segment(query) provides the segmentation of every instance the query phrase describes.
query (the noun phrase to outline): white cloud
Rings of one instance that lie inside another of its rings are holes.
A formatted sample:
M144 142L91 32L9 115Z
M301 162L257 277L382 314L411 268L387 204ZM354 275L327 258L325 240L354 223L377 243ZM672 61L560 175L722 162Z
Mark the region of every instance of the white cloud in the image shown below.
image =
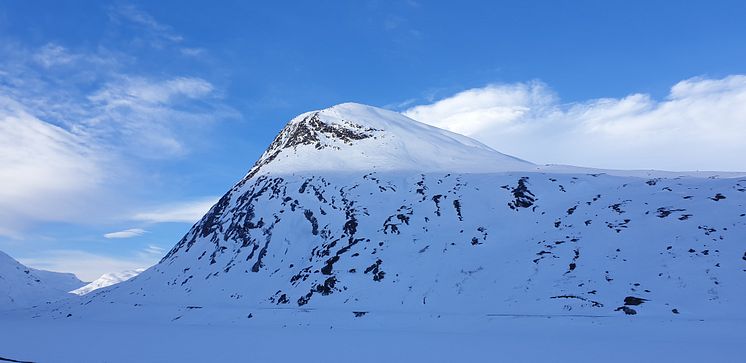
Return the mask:
M156 223L172 222L195 223L205 215L218 199L217 197L212 197L194 201L184 202L155 207L148 211L135 214L132 218L134 220Z
M214 89L211 83L199 78L178 77L158 82L139 77L133 78L124 78L117 82L112 82L88 98L108 109L119 107L137 107L142 104L153 105L160 105L169 103L180 97L191 99L201 98L210 94Z
M191 77L178 77L162 80L156 80L139 77L121 77L105 85L99 90L87 97L90 107L96 111L83 126L87 132L118 140L127 148L127 152L146 158L165 158L184 155L189 151L184 140L192 140L196 130L207 125L216 118L232 116L232 111L211 102L214 88L211 83L203 79Z
M428 105L421 105L410 108L403 113L408 117L459 133L468 134L474 134L487 128L497 125L510 126L511 122L523 118L551 106L556 102L556 98L546 85L539 82L531 82L505 85L492 85L482 88L466 90L455 95Z
M183 47L185 48L180 48L180 51L182 55L192 57L199 57L205 54L206 50L203 48L187 47Z
M59 272L72 272L82 280L87 281L92 281L107 273L147 268L157 263L162 257L162 253L154 253L154 251L145 249L147 250L137 252L130 256L118 257L103 255L77 250L52 250L43 252L31 258L19 258L18 261L25 265L33 268Z
M145 253L162 257L165 253L165 249L162 248L154 245L149 245L144 251Z
M163 159L184 156L190 152L189 145L205 142L198 136L217 119L234 116L236 112L220 103L212 83L197 77L176 76L165 78L155 78L129 74L117 68L118 62L101 56L100 49L91 53L74 53L59 45L48 44L39 48L26 48L12 44L5 44L0 47L0 172L0 236L22 239L25 230L39 222L56 222L89 223L131 214L130 206L136 204L134 187L148 180L149 176L138 171L138 165Z
M691 170L746 170L746 145L743 141L746 129L746 75L734 75L719 79L694 78L682 81L673 86L667 98L658 101L645 94L631 94L622 98L595 99L564 105L549 87L540 82L494 85L468 90L430 104L411 107L403 113L417 120L473 137L503 152L536 162L567 164L605 168Z
M31 220L59 221L71 218L78 218L88 210L85 206L102 188L105 177L100 167L104 160L91 145L86 145L80 137L66 130L42 121L27 113L20 104L0 94L0 175L1 184L0 193L0 234L13 235L12 231L16 230Z
M146 12L131 5L121 5L123 6L111 7L109 14L110 18L115 21L123 21L131 24L135 26L145 34L150 45L156 48L164 47L165 45L179 43L185 39L173 30L170 26L160 23L152 16Z
M138 228L132 228L134 229L129 229L121 231L113 232L104 234L104 237L108 239L114 239L131 238L141 236L148 232Z
M34 60L41 65L48 68L53 66L73 63L76 60L77 56L68 52L64 47L53 43L50 43L40 48L34 56Z

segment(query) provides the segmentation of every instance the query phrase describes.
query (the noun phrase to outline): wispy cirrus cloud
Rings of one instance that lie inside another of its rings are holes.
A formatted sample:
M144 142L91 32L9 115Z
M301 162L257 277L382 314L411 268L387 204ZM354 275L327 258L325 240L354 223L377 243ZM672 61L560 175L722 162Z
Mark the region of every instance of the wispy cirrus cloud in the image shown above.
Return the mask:
M163 186L171 184L170 174L161 172L164 164L173 165L199 147L209 147L210 139L205 136L218 121L237 117L238 113L224 103L220 87L190 68L143 66L141 58L145 52L157 51L160 57L174 57L175 61L193 62L195 57L206 57L206 49L192 46L172 28L139 9L126 6L110 10L111 20L99 44L22 43L6 34L0 36L0 183L0 248L14 251L23 263L36 268L75 273L85 280L92 280L105 273L148 267L157 262L165 252L155 241L143 247L146 232L159 237L159 228L178 230L179 226L161 227L153 225L162 222L194 223L212 203L199 198L195 205L187 195L182 202L164 203L163 199L176 200L184 193L161 193ZM148 227L115 230L94 239L85 231L89 226L130 224L135 219ZM103 239L133 238L125 243L115 243ZM72 230L73 237L57 233L60 224L66 232Z
M221 105L219 99L215 94L215 87L209 82L199 77L178 77L156 80L139 76L120 76L105 84L98 90L86 97L90 107L96 111L82 126L87 133L118 140L129 149L124 150L148 158L160 158L185 155L188 151L187 143L196 131L217 119L234 117L235 113L229 108Z
M143 251L146 253L150 255L161 256L163 256L166 251L162 248L154 245L150 245Z
M144 40L148 42L152 47L160 48L166 45L174 43L180 43L185 39L170 26L160 23L150 14L130 4L123 4L118 6L114 6L109 9L109 16L112 21L120 23L126 23L138 28L144 36Z
M108 239L121 239L137 237L144 235L147 231L143 229L137 228L131 228L133 229L121 230L123 231L112 232L104 234L104 237Z
M203 78L189 75L157 76L134 73L122 65L132 61L126 56L97 48L88 52L80 50L74 51L55 43L32 47L7 42L0 46L0 161L3 166L0 171L3 187L0 191L0 236L20 238L23 230L39 222L89 222L93 219L116 218L117 212L126 215L127 185L149 177L139 172L137 166L141 161L178 158L189 154L191 144L205 142L199 136L216 121L238 116L235 111L222 103L220 93L212 83ZM118 211L105 209L101 205L118 205Z
M131 219L145 222L156 223L175 222L194 223L201 219L217 201L219 197L211 197L192 201L175 203L152 207L152 209L134 214Z
M177 77L156 82L140 77L123 77L107 84L88 98L92 101L102 105L108 109L120 107L136 107L142 104L153 105L160 105L167 104L181 97L188 99L196 99L210 95L214 90L213 85L204 79L192 77Z
M25 111L22 105L10 98L0 94L0 162L3 166L0 170L0 179L2 183L0 190L0 233L17 237L17 231L39 220L50 221L58 221L81 218L91 209L91 198L103 191L106 178L102 165L106 164L107 158L97 153L95 145L88 144L75 134L63 128L44 122Z
M130 155L142 158L165 158L182 156L189 152L185 142L193 130L206 127L205 123L215 119L214 115L194 113L179 108L176 97L201 98L210 92L212 86L204 80L178 78L161 82L138 80L139 89L130 89L134 93L110 94L95 93L90 102L80 97L81 104L71 107L67 115L80 115L78 119L57 120L59 125L45 121L43 117L60 112L65 112L63 107L53 110L32 109L22 103L42 104L45 96L37 95L18 97L0 88L0 162L3 166L0 170L3 187L0 191L0 233L11 235L13 231L39 221L79 221L93 209L100 209L100 202L114 196L123 197L117 176L126 174L134 180L138 178L136 169L125 170L135 161L125 155Z
M53 43L50 43L37 50L33 57L34 61L47 68L58 65L70 64L74 62L78 59L78 55L70 53L63 47Z
M740 155L746 155L746 144L742 140L746 130L746 75L732 75L724 78L691 78L675 84L665 99L657 100L646 94L635 93L621 98L602 98L567 104L560 103L560 97L545 84L537 81L523 83L490 85L464 91L429 104L411 107L403 113L417 120L471 136L501 151L536 162L570 164L603 168L746 171L746 163Z

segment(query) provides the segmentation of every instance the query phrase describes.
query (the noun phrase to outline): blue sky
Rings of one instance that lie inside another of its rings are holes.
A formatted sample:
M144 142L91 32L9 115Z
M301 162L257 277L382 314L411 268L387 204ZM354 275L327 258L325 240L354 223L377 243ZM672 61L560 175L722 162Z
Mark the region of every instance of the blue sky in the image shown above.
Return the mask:
M393 109L424 122L470 135L501 151L539 163L561 163L613 168L745 170L746 102L746 3L735 1L664 2L660 1L513 1L404 1L230 2L162 1L158 2L52 1L0 2L0 161L5 167L0 176L0 249L32 266L75 272L87 280L105 272L145 266L154 262L177 241L216 198L241 178L284 124L298 113L351 101Z

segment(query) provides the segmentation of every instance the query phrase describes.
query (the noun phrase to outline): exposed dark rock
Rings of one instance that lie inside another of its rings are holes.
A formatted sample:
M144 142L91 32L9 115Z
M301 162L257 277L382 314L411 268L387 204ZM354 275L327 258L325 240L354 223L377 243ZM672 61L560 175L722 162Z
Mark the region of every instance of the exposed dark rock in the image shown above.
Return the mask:
M719 201L726 198L723 194L719 193L718 193L714 196L709 198L714 201Z
M453 201L453 205L456 211L459 221L463 221L463 218L461 210L461 204L459 200L457 199Z
M312 234L314 235L318 235L318 222L316 218L311 210L305 209L304 214L305 218L311 223L312 229Z
M444 195L439 194L432 196L432 199L436 206L436 210L435 212L437 216L439 216L441 215L440 208L440 201L443 196Z
M528 188L526 184L528 177L521 177L518 181L517 186L513 188L511 192L515 199L507 204L511 209L516 210L519 208L529 208L534 204L536 200L535 196Z
M636 315L637 313L637 311L627 306L622 306L617 308L616 307L615 311L622 311L627 315Z
M686 210L684 209L671 209L664 207L662 207L657 209L657 215L659 218L663 218L668 217L671 213L676 212L681 212Z
M332 293L335 287L337 281L336 277L332 276L325 280L323 284L319 284L315 286L316 292L317 292L324 296L328 295Z
M575 295L560 295L556 296L549 297L552 299L573 299L580 300L586 302L590 302L592 307L601 307L605 306L602 303L579 296Z
M632 306L636 306L648 301L647 299L639 298L640 297L627 296L624 300L624 305Z
M379 258L375 263L365 269L364 272L365 274L372 273L373 275L373 280L375 281L379 281L383 279L385 274L385 272L379 269L383 261Z

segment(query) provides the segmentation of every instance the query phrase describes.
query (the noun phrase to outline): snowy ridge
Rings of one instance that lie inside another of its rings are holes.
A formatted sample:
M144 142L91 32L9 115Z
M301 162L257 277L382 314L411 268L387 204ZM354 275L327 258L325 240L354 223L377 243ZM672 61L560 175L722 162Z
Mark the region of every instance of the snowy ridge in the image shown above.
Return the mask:
M86 284L70 273L62 273L32 269L18 262L8 255L0 251L0 310L19 308L42 304L73 296L67 292Z
M69 292L76 295L85 295L93 291L129 280L144 271L146 269L138 269L134 270L128 270L120 272L110 273L105 274L89 284Z

